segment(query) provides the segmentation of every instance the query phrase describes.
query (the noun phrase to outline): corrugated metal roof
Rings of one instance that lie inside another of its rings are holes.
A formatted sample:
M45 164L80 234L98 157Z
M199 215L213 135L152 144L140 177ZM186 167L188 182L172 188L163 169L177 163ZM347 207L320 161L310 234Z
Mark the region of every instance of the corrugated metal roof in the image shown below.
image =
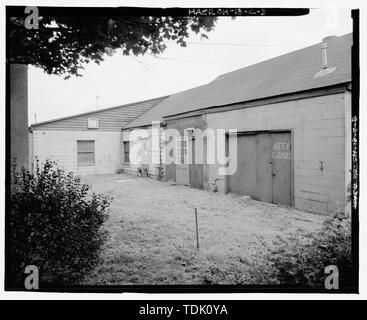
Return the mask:
M143 114L164 100L167 96L156 98L127 104L88 112L38 123L31 126L32 129L53 130L88 130L87 126L88 118L98 118L99 122L99 130L110 131L119 131L130 122Z
M352 34L348 34L330 39L328 43L328 68L336 67L335 71L320 77L315 77L316 73L322 69L321 47L320 43L247 67L221 75L208 84L181 92L170 96L155 107L130 123L127 127L136 127L151 124L152 121L161 121L164 117L212 107L221 106L267 98L302 91L330 86L351 81L351 56Z

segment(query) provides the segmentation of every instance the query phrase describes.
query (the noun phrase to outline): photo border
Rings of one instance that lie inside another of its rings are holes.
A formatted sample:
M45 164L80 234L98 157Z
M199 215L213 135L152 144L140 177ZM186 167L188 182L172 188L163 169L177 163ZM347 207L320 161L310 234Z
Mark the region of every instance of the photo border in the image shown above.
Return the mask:
M359 189L359 124L360 72L359 65L360 61L359 52L359 9L351 9L351 16L353 23L352 70L352 113L351 118L355 119L351 126L352 148L351 152L356 151L358 157L352 159L352 168L351 173L352 181L351 185L352 227L352 253L354 284L351 288L342 288L338 290L329 290L321 288L302 288L298 286L263 285L130 285L116 286L112 285L106 286L79 286L44 288L38 290L14 289L9 286L7 275L9 271L9 256L7 246L10 242L9 235L9 220L6 213L10 211L10 181L11 177L10 140L10 70L7 56L6 71L6 116L5 137L6 145L5 174L5 285L5 291L45 292L96 293L120 293L124 292L145 293L324 293L328 294L359 293ZM45 7L39 6L39 14L66 15L80 15L80 13L91 15L116 14L122 13L126 15L135 16L145 15L162 16L166 15L173 16L188 16L189 10L200 10L202 14L198 13L194 16L209 16L209 10L213 9L216 16L286 16L298 16L308 14L310 9L304 8L184 8L158 8L136 7ZM10 14L24 14L24 6L6 6L6 15L7 21ZM6 25L6 51L8 55L8 46L9 40L8 25ZM241 9L244 14L235 14L235 9ZM208 14L203 15L204 9Z

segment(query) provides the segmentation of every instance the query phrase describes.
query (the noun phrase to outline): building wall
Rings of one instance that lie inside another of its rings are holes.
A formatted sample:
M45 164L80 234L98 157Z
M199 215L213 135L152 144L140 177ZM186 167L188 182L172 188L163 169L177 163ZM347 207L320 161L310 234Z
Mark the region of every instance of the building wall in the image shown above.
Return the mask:
M28 170L29 164L28 135L28 69L27 65L19 64L10 64L10 118L10 150L12 161L15 157L16 159L18 167L24 167Z
M124 163L122 160L122 164L120 167L124 172L134 174L139 174L139 169L142 170L146 169L151 177L158 179L164 179L165 173L163 169L162 163L164 163L164 159L165 155L164 150L164 142L161 138L161 135L163 128L157 126L153 131L151 126L147 126L145 127L122 130L121 141L121 157L123 157L124 152L124 148L123 141L130 141L130 163ZM132 158L132 149L134 145L138 141L132 141L135 139L132 138L134 130L144 130L147 136L143 139L148 147L145 154L142 155L142 160L138 163L133 163ZM154 138L159 144L159 150L153 150L152 143L153 139L153 135L155 135Z
M248 108L234 110L226 112L210 113L205 116L208 128L236 129L240 131L274 130L287 129L293 130L293 180L294 206L299 209L320 213L330 213L335 212L337 205L343 202L345 198L346 176L346 159L351 156L346 154L346 137L346 117L351 109L349 95L344 93L330 95L290 101ZM208 166L206 173L210 183L217 183L219 191L225 192L226 188L225 178L218 175L216 166ZM320 169L321 160L323 164L323 170Z
M55 160L60 167L68 171L72 171L77 174L83 175L88 174L98 174L115 173L121 162L120 140L121 132L97 131L71 131L45 130L33 130L33 133L30 135L33 152L33 156L37 156L41 163L48 159ZM95 140L95 166L77 166L77 140Z

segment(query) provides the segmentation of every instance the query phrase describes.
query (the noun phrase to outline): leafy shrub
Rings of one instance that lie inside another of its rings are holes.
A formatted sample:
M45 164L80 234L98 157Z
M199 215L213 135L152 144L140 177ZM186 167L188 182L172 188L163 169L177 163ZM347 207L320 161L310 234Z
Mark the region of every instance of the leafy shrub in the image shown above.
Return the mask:
M41 166L37 160L34 174L23 169L17 170L15 163L12 168L10 210L7 214L10 222L8 243L10 272L8 284L12 287L24 287L25 269L26 265L36 265L39 269L39 282L40 288L50 286L56 287L74 284L81 280L84 274L90 270L98 261L101 248L108 235L100 228L108 217L111 198L103 195L99 195L91 192L90 186L80 183L80 178L57 168L55 162L47 161Z
M350 218L344 215L344 212L340 212L332 218L326 220L320 231L310 235L311 239L309 241L303 242L297 238L290 247L285 244L281 246L271 254L270 259L274 273L272 275L283 285L295 285L305 287L317 287L324 288L324 282L327 275L324 273L326 266L331 265L337 266L339 273L339 288L352 286L353 281L352 268L352 254L351 225Z

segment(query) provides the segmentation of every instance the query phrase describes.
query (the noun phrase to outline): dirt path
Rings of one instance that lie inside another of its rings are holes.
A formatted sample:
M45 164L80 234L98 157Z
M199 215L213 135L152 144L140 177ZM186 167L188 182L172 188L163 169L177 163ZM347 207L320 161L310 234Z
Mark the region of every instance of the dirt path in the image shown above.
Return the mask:
M162 182L125 175L106 175L83 177L83 182L91 184L96 192L109 193L114 197L111 216L105 226L111 234L103 254L103 261L87 279L85 284L113 284L117 285L138 284L206 284L214 283L227 284L254 284L253 274L257 273L256 285L258 281L259 266L266 264L265 257L272 249L282 242L289 242L296 237L304 237L321 227L325 217L288 208L251 200L235 195L223 195ZM196 241L194 211L195 206L198 211L200 242L200 250L196 250Z

